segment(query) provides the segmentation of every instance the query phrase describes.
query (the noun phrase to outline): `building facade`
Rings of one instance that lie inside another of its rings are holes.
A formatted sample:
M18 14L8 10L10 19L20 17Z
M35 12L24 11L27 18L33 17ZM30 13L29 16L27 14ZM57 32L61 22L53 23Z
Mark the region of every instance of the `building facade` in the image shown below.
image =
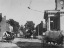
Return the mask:
M45 12L47 13L44 13L44 17L46 24L47 31L48 30L63 30L64 32L64 11L56 10L46 10Z
M3 18L2 16L2 21L0 23L0 37L2 37L4 32L7 31L12 31L13 29L12 25L11 27L9 23L7 23L6 16L4 16Z

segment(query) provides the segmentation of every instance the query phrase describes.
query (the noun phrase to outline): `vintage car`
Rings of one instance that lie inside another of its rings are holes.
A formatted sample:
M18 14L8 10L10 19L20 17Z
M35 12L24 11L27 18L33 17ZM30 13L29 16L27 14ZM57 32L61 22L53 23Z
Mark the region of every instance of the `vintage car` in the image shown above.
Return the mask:
M13 38L15 37L13 32L6 31L2 38L2 39L7 41L15 39Z

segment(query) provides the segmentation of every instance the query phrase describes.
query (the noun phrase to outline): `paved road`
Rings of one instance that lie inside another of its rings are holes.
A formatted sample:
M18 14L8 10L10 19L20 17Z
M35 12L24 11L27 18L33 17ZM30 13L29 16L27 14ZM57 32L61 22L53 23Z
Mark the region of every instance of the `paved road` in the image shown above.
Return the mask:
M64 48L64 43L61 47L61 44L60 46L56 45L45 44L41 43L41 40L36 39L18 39L16 40L15 38L15 42L18 47L23 48ZM19 42L17 41L19 40Z
M12 42L14 43L6 43L2 42L4 43L0 42L0 48L64 48L64 43L62 46L58 46L54 45L46 44L41 43L41 40L35 39L21 39L23 38L19 39L21 38L17 38Z
M21 42L23 43L19 42L17 44L9 43L0 43L0 48L64 48L64 47L60 46L57 46L45 44L33 43Z
M18 41L17 46L21 48L27 48L25 47L30 48L64 48L64 46L59 46L46 44L36 43L32 43L22 42L24 43L19 42Z

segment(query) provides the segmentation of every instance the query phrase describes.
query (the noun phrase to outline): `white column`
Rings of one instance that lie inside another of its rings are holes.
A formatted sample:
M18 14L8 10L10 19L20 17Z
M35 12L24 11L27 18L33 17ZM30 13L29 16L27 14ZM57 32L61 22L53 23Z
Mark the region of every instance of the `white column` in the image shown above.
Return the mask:
M61 16L60 19L60 30L64 30L64 16Z

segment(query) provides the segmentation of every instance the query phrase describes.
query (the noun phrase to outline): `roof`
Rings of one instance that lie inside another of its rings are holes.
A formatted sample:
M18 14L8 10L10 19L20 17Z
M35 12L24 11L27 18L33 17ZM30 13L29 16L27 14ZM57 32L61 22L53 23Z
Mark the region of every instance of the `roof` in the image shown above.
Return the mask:
M60 12L60 10L45 10L44 13L44 18L45 20L48 16L48 15L52 16L53 14L53 17L55 13L56 14L58 12Z

